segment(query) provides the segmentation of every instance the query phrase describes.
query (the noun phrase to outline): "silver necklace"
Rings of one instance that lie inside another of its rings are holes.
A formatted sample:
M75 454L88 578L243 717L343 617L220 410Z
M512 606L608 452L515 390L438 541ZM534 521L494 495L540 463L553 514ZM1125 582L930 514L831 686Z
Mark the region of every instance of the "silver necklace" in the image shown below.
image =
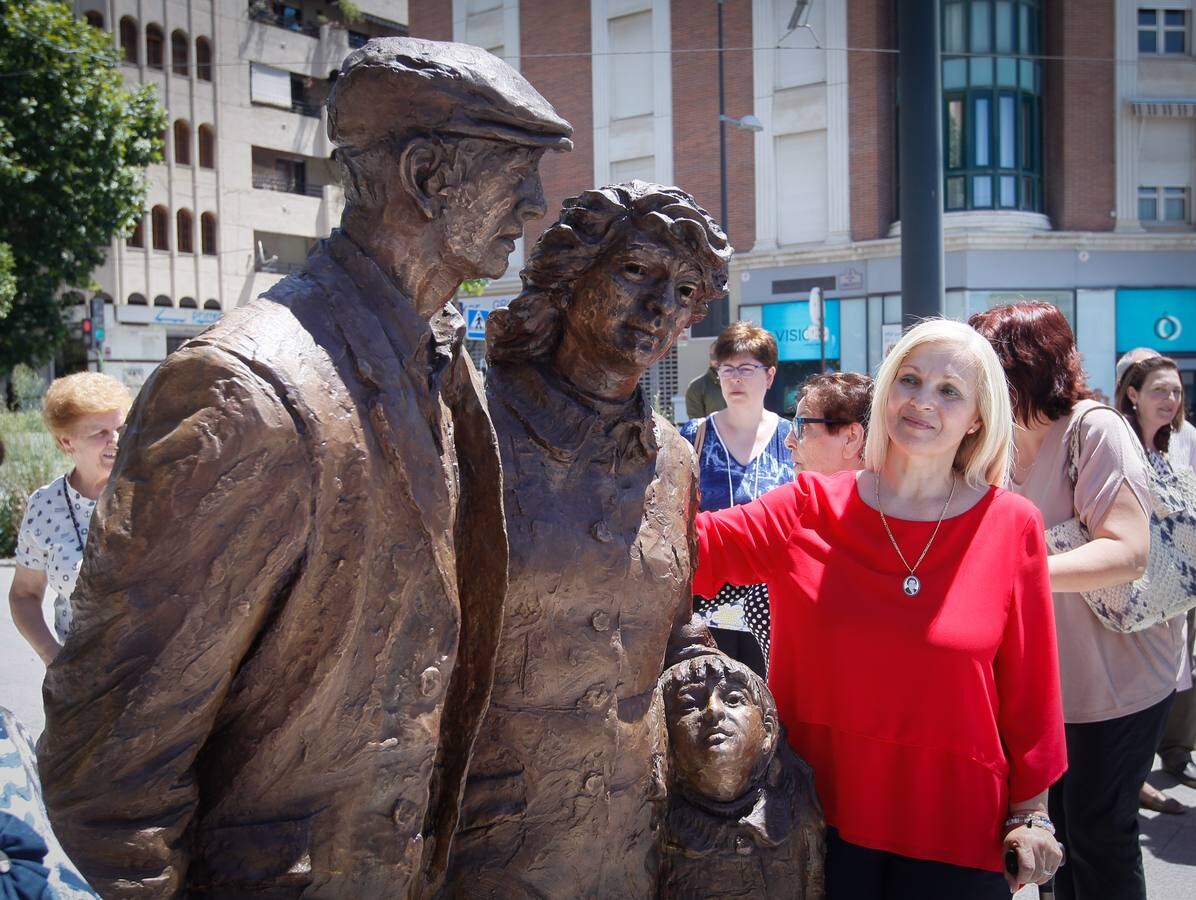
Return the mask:
M902 585L904 593L910 597L916 596L920 591L922 585L915 573L917 567L922 563L938 533L955 490L956 480L954 473L952 474L951 487L933 532L914 565L910 566L896 540L888 524L881 504L879 486L879 473L875 473L875 494L877 509L880 515L882 523L887 534L902 563L907 569L909 573Z
M717 437L724 450L726 461L725 469L727 478L730 507L736 506L732 481L731 468L731 454L727 445L718 429L716 421L717 412L710 419ZM763 454L759 454L751 461L754 477L753 490L750 496L753 500L759 497L759 457Z

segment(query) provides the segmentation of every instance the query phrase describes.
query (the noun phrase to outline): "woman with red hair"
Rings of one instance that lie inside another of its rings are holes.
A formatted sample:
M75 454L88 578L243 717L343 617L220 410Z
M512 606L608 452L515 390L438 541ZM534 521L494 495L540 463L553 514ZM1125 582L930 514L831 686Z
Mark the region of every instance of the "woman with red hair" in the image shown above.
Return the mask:
M1137 812L1139 787L1148 773L1174 691L1179 658L1177 642L1166 623L1127 635L1103 627L1080 592L1131 582L1143 573L1148 558L1150 497L1147 471L1135 436L1119 413L1091 399L1071 328L1058 308L1045 302L1024 301L975 314L969 322L993 344L1009 382L1015 420L1015 458L1010 488L1037 504L1048 529L1077 515L1092 537L1086 545L1050 557L1048 564L1055 611L1069 770L1049 791L1049 813L1070 856L1055 882L1059 900L1103 898L1146 900L1146 889L1139 844ZM1080 449L1076 482L1069 477L1071 429L1078 429Z

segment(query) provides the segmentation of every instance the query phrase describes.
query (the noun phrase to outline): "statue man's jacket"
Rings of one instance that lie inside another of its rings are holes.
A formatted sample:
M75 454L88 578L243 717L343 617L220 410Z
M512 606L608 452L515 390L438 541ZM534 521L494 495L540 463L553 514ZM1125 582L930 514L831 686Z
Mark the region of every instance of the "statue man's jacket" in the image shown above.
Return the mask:
M45 680L47 728L40 747L41 770L54 827L73 860L105 897L417 897L434 892L443 872L471 747L489 696L506 584L507 553L496 442L474 367L460 349L463 322L449 306L429 324L347 237L338 233L315 248L304 269L187 344L157 368L132 409L111 480L97 510L76 594L75 629Z

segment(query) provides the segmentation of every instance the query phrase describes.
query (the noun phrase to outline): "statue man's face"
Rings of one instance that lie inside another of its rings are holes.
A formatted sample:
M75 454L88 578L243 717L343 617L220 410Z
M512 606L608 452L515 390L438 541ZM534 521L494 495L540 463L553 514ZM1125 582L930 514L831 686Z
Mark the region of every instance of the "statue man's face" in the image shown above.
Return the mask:
M637 230L632 230L615 242L575 283L573 296L565 315L565 329L576 345L592 348L594 358L620 372L643 371L667 352L682 330L690 323L702 284L700 271L678 246Z
M665 696L671 755L679 779L700 795L724 802L735 800L750 788L754 770L760 760L772 750L772 729L761 708L735 674L725 672L712 672L703 680L677 684Z
M457 266L462 278L499 278L506 271L509 257L527 221L544 216L546 204L538 168L544 150L499 142L475 140L468 143L467 175L461 183L443 191L445 202L442 218L444 242L443 263Z

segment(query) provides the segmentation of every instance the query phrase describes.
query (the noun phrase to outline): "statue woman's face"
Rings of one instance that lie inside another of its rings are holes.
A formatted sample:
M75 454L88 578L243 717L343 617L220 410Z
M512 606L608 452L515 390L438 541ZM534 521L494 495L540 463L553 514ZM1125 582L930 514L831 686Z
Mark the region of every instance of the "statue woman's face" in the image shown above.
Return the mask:
M677 245L634 229L610 247L575 283L573 296L566 312L565 329L576 346L592 347L594 358L600 358L613 369L625 372L645 370L664 355L691 320L702 289L701 272Z

